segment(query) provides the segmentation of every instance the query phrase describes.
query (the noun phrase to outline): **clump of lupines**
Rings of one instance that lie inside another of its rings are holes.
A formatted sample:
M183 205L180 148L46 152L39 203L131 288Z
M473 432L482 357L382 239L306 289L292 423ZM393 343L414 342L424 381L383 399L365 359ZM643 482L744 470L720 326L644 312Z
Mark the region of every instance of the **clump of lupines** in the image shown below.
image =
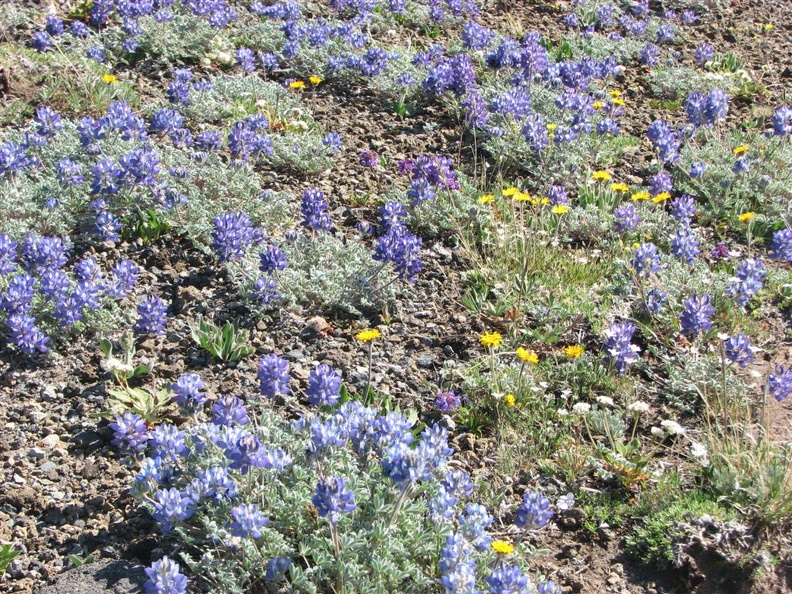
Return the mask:
M334 406L338 401L340 397L341 379L340 375L330 366L323 363L311 370L308 379L308 387L306 391L309 403L322 406Z
M186 576L181 573L179 564L165 556L160 560L153 563L145 572L148 579L145 584L145 588L146 594L186 594L188 583Z
M727 338L723 343L725 355L729 362L736 364L744 368L750 363L754 361L753 350L748 337L741 333L734 336Z
M291 378L288 372L288 364L286 360L276 355L272 354L261 358L259 362L259 370L257 376L259 380L261 393L269 398L274 398L278 393L283 394L289 394L291 390L289 385Z
M134 326L135 333L144 334L148 333L159 335L164 334L164 328L167 322L167 304L159 296L153 295L147 295L138 307L138 318Z
M660 256L655 245L651 243L642 243L633 253L632 265L635 272L639 277L648 278L653 273L661 270L660 260Z
M214 249L217 254L219 262L232 262L240 259L249 245L260 236L255 230L249 217L241 211L223 213L214 220L215 229L212 235Z
M712 323L711 318L715 313L715 308L711 303L711 299L709 295L704 294L702 295L693 295L684 301L684 309L680 317L680 322L682 333L691 338L695 338L699 334L712 328Z
M739 264L734 277L725 291L726 294L732 296L739 305L743 306L762 288L763 284L762 280L766 273L766 268L760 259L756 258L748 258Z
M316 188L304 190L301 205L301 210L303 217L301 225L314 231L331 231L333 224L331 218L326 212L329 204L325 197L324 193Z
M792 392L792 369L785 369L782 365L778 365L773 373L769 373L767 386L770 394L779 402L787 398Z

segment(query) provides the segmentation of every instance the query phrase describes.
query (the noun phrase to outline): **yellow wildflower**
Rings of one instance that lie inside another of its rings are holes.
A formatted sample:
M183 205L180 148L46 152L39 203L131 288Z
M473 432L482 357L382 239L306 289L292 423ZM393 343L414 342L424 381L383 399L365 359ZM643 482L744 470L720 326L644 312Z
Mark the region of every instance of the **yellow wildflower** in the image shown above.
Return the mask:
M551 211L554 214L558 215L562 215L568 213L569 209L567 205L563 204L559 204L559 205L554 206Z
M741 145L736 147L732 150L732 151L734 155L739 155L744 153L748 151L750 147L747 145Z
M598 171L592 172L592 179L596 181L609 181L613 178L609 172L602 170Z
M525 362L532 364L537 364L539 360L539 356L536 352L526 349L523 347L518 347L516 350L516 354L519 359Z
M508 407L512 407L516 406L516 398L514 394L510 393L509 393L504 396L504 404Z
M503 342L503 338L501 334L497 332L486 332L480 336L480 341L483 346L487 348L497 348Z
M585 348L581 345L571 345L564 348L564 352L567 357L571 359L575 359L580 357L584 352Z
M545 196L537 199L538 204L545 206L550 204L550 199L547 197Z
M612 191L617 192L625 192L629 191L629 187L626 183L618 182L616 183L611 184L611 187Z
M367 329L357 333L355 336L356 339L361 342L366 343L381 337L380 331L376 329Z
M494 195L490 194L486 194L488 195L482 195L478 200L480 204L485 205L490 203L494 201Z
M634 201L638 201L647 200L651 197L648 191L639 191L641 192L633 193L630 198Z
M109 73L102 76L102 79L105 83L110 84L114 83L118 81L117 77Z
M608 94L613 98L617 98L622 96L622 92L619 90L614 89L614 90L609 91Z
M625 101L624 100L619 98L614 98L616 99L613 99L612 103L617 106L623 106L625 105Z
M601 109L602 105L602 101L597 100L592 104L593 109L597 110Z
M744 223L750 222L753 218L754 218L755 214L754 212L746 212L739 215L739 222Z
M775 26L771 23L765 23L763 26L765 32L768 32L775 28Z
M547 124L546 127L547 131L552 132L553 132L557 129L558 125L553 123L549 123L551 124Z
M308 80L309 80L310 84L315 86L320 84L321 83L323 79L321 77L317 76L313 75L315 76L310 76Z
M491 540L491 546L492 550L496 553L505 555L510 554L514 552L514 546L510 543L506 541L500 540Z
M654 204L658 204L664 202L670 198L671 196L669 192L663 192L658 194L657 194L652 200Z
M292 89L301 89L305 87L305 82L303 81L294 81L290 83L289 84L289 88Z
M531 200L531 196L527 193L522 192L518 191L512 197L514 201L519 202L524 202L529 201Z

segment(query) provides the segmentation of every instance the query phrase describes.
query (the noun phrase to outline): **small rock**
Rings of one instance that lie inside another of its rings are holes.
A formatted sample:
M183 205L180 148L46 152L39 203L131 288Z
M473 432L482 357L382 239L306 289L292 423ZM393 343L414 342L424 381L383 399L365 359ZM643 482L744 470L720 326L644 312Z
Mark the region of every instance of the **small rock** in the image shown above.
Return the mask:
M42 449L37 447L33 447L28 450L28 458L36 460L43 459L47 453Z
M41 443L46 449L51 450L58 446L60 443L60 437L56 434L50 434L42 439Z
M47 473L56 469L58 465L51 461L46 461L40 466L40 470L45 473Z

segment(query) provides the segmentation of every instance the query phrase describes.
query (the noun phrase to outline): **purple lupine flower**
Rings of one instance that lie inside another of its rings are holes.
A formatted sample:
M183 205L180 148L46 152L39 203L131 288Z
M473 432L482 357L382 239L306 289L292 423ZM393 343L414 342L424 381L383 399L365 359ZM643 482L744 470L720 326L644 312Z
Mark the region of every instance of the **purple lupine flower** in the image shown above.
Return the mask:
M469 543L475 547L478 551L483 551L488 549L492 540L490 536L486 534L486 529L491 525L494 520L483 505L468 503L466 506L466 512L460 519L460 530Z
M256 281L252 289L252 294L255 299L262 304L265 305L279 301L282 297L277 291L277 281L269 274L260 277Z
M148 444L152 451L152 455L165 459L176 460L180 457L188 455L191 452L187 446L185 432L179 430L173 425L169 423L159 424L149 432L149 439Z
M672 201L671 210L670 214L675 220L684 225L689 225L696 212L695 197L685 194Z
M306 391L308 402L314 405L321 406L334 406L340 398L341 376L330 366L326 364L320 364L309 373L308 384Z
M304 191L301 203L301 211L304 218L300 225L315 230L330 231L333 225L332 221L326 211L329 205L323 192L316 188L312 188Z
M28 312L32 307L31 302L35 294L35 286L36 280L30 275L26 273L22 273L11 278L5 292L0 295L0 308L10 314Z
M55 167L59 184L66 188L81 185L84 183L85 179L83 173L83 166L80 164L75 162L69 158L59 160Z
M320 516L327 517L331 524L337 524L340 513L349 513L356 509L354 494L346 487L345 480L340 477L328 477L322 479L318 482L316 491L311 500L313 504L317 509Z
M379 158L376 152L372 150L365 150L360 154L359 158L360 164L364 167L371 168L376 167L379 163Z
M49 300L60 301L66 297L71 287L71 283L66 273L58 269L50 269L43 272L39 279L39 293Z
M70 28L71 34L76 37L87 37L90 33L90 29L86 26L84 22L77 20L71 21Z
M660 256L654 243L642 243L633 253L632 265L635 272L639 277L648 278L653 272L659 272L662 268L660 264Z
M134 331L139 334L143 334L150 333L160 335L164 334L164 328L167 321L167 304L159 297L155 295L147 295L137 309L139 317L134 326Z
M642 49L640 53L639 61L649 67L655 67L659 62L660 50L655 44L647 43Z
M710 252L712 257L717 260L721 260L726 259L730 257L730 253L728 248L724 242L720 242Z
M641 220L634 205L630 204L626 204L614 210L614 215L616 219L614 226L614 230L617 232L631 231L636 229Z
M131 261L127 259L123 259L111 268L112 280L108 286L108 293L112 296L118 299L123 299L131 291L140 275L140 268Z
M246 72L251 73L255 71L256 67L256 55L253 50L243 47L236 50L236 65Z
M246 214L240 211L224 213L215 218L214 223L215 230L212 234L213 242L213 248L217 254L219 262L232 262L242 258L246 249L257 236L250 219Z
M189 373L181 376L170 386L174 394L174 399L178 405L196 407L204 403L207 399L206 395L202 390L205 385L199 375L193 373Z
M24 238L21 251L21 261L25 269L29 271L39 271L62 268L66 264L67 258L66 254L67 249L62 238L56 237L40 236L30 233Z
M114 439L110 442L124 452L139 453L144 451L147 447L149 436L145 421L142 417L130 411L125 411L123 415L116 416L115 420L108 425L114 431Z
M690 338L695 338L699 334L708 330L713 326L711 318L715 313L715 309L711 303L711 299L709 295L704 294L702 295L691 295L684 303L684 309L680 317L680 322L682 333Z
M743 173L747 173L750 169L750 161L747 156L743 156L736 159L731 169L732 173L738 175Z
M437 409L444 413L453 413L460 405L460 398L451 390L439 390L436 396L435 405Z
M343 143L340 136L337 132L330 132L324 136L322 140L322 144L329 149L332 154L337 154L343 147Z
M162 489L155 493L154 510L151 515L154 519L160 523L163 534L170 531L175 523L183 521L190 518L194 513L194 506L195 502L185 493L180 492L177 488L172 488L168 490Z
M380 227L385 234L394 226L403 224L402 221L407 214L405 207L400 203L396 201L389 201L382 205L379 210L380 218Z
M165 555L161 560L154 562L145 572L148 578L145 584L145 590L146 594L186 594L188 582L186 576L180 572L180 566Z
M694 179L698 179L702 177L706 171L707 167L708 167L706 163L700 162L696 162L691 165L689 172L690 177Z
M562 185L552 185L547 189L546 195L550 202L552 206L567 204L568 202L568 193L566 187Z
M770 249L770 258L787 262L792 262L792 230L785 228L773 233L772 243ZM0 261L2 260L2 256L0 256Z
M690 228L686 226L682 226L676 232L672 238L670 244L672 256L682 261L691 266L700 252L699 247L699 242L695 232Z
M673 26L669 23L662 23L658 28L656 35L656 42L658 45L665 44L669 44L674 42L675 38L675 30Z
M231 508L231 515L233 519L230 526L232 535L242 538L252 537L254 539L262 538L261 529L269 523L269 518L264 515L256 504L244 504Z
M473 556L473 547L460 532L456 532L447 536L445 545L441 551L439 562L439 568L441 575L441 582L445 588L445 594L472 594L476 592L476 584L477 580L476 571L476 562Z
M561 586L557 584L552 580L547 580L546 582L542 582L536 585L537 590L537 594L563 594L563 590Z
M737 303L742 306L746 305L751 298L762 288L763 284L762 280L766 273L766 268L760 259L756 258L748 258L739 264L735 273L735 277L731 279L730 285L726 288L725 293L730 296L734 297Z
M724 346L725 354L729 361L738 365L742 368L746 367L750 363L754 361L753 349L748 338L745 334L741 333L728 338L723 342Z
M486 49L491 44L495 37L495 33L491 30L480 25L474 21L468 21L463 27L461 37L464 47L474 51Z
M274 398L278 393L287 394L291 391L289 385L291 378L288 372L288 362L284 359L274 354L270 354L261 358L259 362L259 369L257 376L260 382L260 389L262 394L270 398Z
M56 112L51 108L47 106L42 106L37 109L34 119L38 125L38 135L45 137L52 137L63 128L64 123L61 115Z
M519 527L526 527L529 529L538 529L546 526L550 519L553 517L554 513L550 508L550 500L537 491L528 491L524 494L522 503L515 513L515 524Z
M227 469L221 466L213 466L203 470L199 469L197 472L197 480L200 484L200 490L199 497L192 497L196 501L201 498L211 498L220 501L224 499L232 499L237 496L238 489L233 479L230 477Z
M4 233L0 233L0 275L6 276L18 268L16 263L18 242L12 239L10 235Z
M230 395L222 395L212 407L213 414L212 423L216 425L227 426L239 426L249 424L249 419L247 415L247 408L242 401L238 397Z
M651 196L656 196L662 193L671 192L673 188L673 181L671 175L665 171L661 171L649 178L650 192Z
M714 50L712 46L708 43L702 42L697 47L694 53L694 58L696 62L699 66L704 66L705 63L710 60L714 57Z
M6 320L6 324L9 330L9 338L22 352L28 355L33 355L37 353L45 353L49 350L46 344L50 338L42 333L35 323L35 318L25 313L11 313Z
M9 172L23 171L33 164L33 159L26 154L26 147L20 144L9 142L0 145L0 175Z
M291 559L281 556L276 556L267 563L264 579L267 581L279 581L283 578L292 565Z
M52 40L51 36L45 32L41 31L35 32L32 38L31 45L38 51L44 53L48 51L53 48Z
M285 254L278 246L270 245L265 250L260 253L260 263L259 270L266 274L272 274L276 271L283 270L288 267L288 261Z
M510 565L501 565L494 570L489 577L486 577L485 580L489 587L488 594L510 594L524 592L529 592L530 578L522 573L518 566Z
M770 394L774 397L776 401L780 402L792 394L792 369L785 369L782 365L777 365L774 373L769 373L767 388Z
M53 14L49 14L46 18L46 22L45 27L47 33L54 37L62 35L64 32L64 24L62 20L57 15Z
M624 375L628 367L638 361L637 353L639 349L630 343L636 328L633 322L627 321L613 323L605 333L606 339L604 347L607 361L614 366L619 375Z
M787 136L792 135L792 108L786 105L782 105L777 108L771 120L774 135L779 136Z
M653 147L658 154L659 159L666 163L673 163L678 162L680 143L677 138L676 134L668 122L661 120L655 120L648 128L647 136L652 143Z
M416 274L421 270L422 264L419 256L421 243L421 239L411 233L402 225L395 225L379 238L376 245L373 259L382 262L392 262L399 277L413 283Z
M180 113L173 109L169 108L154 109L150 121L150 127L152 131L159 132L166 132L179 129L183 127L185 119Z

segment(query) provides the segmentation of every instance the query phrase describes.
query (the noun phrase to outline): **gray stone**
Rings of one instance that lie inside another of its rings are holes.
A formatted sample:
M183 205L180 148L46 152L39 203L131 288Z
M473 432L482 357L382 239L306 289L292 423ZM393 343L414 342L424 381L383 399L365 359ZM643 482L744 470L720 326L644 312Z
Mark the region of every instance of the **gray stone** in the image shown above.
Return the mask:
M51 583L40 590L40 594L142 594L146 578L141 565L127 561L100 560L96 562L87 564L60 574Z

